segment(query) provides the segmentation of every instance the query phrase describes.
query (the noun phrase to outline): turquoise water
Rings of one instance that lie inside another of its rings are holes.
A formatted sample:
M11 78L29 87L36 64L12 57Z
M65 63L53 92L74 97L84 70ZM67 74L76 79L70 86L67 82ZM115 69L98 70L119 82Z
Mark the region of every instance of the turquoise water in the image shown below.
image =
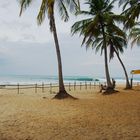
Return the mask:
M18 84L16 83L24 84L28 84L43 83L41 82L48 83L58 83L58 78L57 76L53 76L39 75L1 75L0 78L0 84ZM105 78L98 77L86 76L64 76L64 82L66 83L73 82L77 81L75 82L82 82L86 81L88 82L92 81L95 82L93 81L100 82L104 82L106 81ZM113 77L116 81L118 83L124 83L125 81L125 79L123 78ZM135 77L134 80L136 82L140 82L140 77Z
M39 75L5 75L7 76L3 75L5 76L0 76L0 84L16 84L18 83L23 84L27 84L42 83L42 82L47 83L58 83L58 78L57 76L53 76ZM79 82L82 81L98 81L98 79L94 79L93 77L85 76L64 76L64 81L65 83L79 81Z

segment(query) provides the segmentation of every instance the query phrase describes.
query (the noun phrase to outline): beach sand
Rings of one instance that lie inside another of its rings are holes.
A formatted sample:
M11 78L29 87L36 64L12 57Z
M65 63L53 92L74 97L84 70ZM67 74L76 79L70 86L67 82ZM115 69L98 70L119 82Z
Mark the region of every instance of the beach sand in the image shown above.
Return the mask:
M118 89L120 92L110 95L101 95L97 89L86 90L78 91L78 90L69 92L74 96L80 99L76 100L69 99L63 100L54 100L50 99L54 96L54 94L44 93L39 92L34 94L34 89L28 93L23 93L17 94L17 92L9 91L3 90L5 91L0 90L0 140L140 140L140 87L138 87L133 90L128 90Z

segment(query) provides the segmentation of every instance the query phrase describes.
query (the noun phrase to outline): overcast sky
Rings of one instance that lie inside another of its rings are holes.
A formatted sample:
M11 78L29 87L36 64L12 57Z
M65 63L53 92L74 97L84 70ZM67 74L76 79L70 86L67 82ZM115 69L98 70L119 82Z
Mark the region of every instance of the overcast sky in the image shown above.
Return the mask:
M0 0L0 75L13 74L22 74L45 75L57 75L57 65L56 54L52 35L49 30L49 27L47 18L41 26L37 26L36 21L36 17L39 3L37 1L32 4L32 6L23 13L22 17L19 17L19 12L20 8L16 0L5 0L7 1ZM70 31L71 25L79 18L72 17L70 21L67 24L60 20L59 16L56 13L56 21L61 51L62 56L63 68L64 75L89 75L97 77L104 77L104 58L99 55L101 54L95 54L94 50L89 50L87 52L83 45L81 49L81 39L76 35L72 37ZM136 47L135 46L132 50L129 46L123 55L122 59L126 66L129 73L133 69L140 69L140 59L139 61L140 48ZM109 63L110 72L112 77L117 76L121 77L123 74L122 68L118 62L116 58Z

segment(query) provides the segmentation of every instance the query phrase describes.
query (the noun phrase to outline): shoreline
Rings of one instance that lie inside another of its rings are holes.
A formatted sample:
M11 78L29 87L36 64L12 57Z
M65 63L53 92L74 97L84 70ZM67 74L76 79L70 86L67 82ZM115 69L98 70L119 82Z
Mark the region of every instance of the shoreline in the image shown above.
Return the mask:
M34 83L36 84L29 84L23 85L25 84L19 85L21 84L9 85L0 85L0 93L13 93L22 94L31 93L29 92L34 93L46 93L53 94L51 93L56 94L58 91L58 87L59 89L58 83L56 84L51 83L49 84L42 83L40 84ZM66 91L70 93L73 92L77 92L77 91L81 93L82 92L84 91L85 92L91 91L98 92L100 91L101 85L102 83L103 85L106 83L102 82L104 83L94 82L76 82L72 83L65 83L65 87ZM115 89L119 91L119 89L125 89L125 84L116 84L116 88ZM140 86L140 83L136 82L138 83L133 83L133 89L136 88Z
M57 76L41 75L4 75L2 76L1 74L0 79L0 85L6 85L11 84L15 85L19 83L20 84L33 84L37 83L38 84L42 84L44 82L46 84L54 83L58 83L58 78ZM106 82L105 78L101 77L87 76L64 76L64 83L72 83L76 82L78 83L87 81L85 82L97 82L104 83ZM113 77L113 78L116 82L118 84L124 84L125 82L125 78L123 77ZM133 81L136 83L139 82L140 84L140 77L135 77Z

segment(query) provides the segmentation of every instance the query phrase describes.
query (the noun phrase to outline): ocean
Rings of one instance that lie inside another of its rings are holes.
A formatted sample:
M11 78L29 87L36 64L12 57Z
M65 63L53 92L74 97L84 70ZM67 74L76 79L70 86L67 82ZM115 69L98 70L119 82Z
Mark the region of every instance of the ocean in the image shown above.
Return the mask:
M33 84L38 83L36 84L47 83L45 84L54 83L58 83L58 78L57 76L53 76L39 75L0 75L0 85L8 85L19 84L17 83L22 84ZM68 83L81 82L100 82L102 83L106 81L104 77L84 76L64 76L64 83ZM116 83L120 83L121 84L125 83L125 78L113 77L115 79ZM140 82L140 77L135 77L134 80L134 82Z

